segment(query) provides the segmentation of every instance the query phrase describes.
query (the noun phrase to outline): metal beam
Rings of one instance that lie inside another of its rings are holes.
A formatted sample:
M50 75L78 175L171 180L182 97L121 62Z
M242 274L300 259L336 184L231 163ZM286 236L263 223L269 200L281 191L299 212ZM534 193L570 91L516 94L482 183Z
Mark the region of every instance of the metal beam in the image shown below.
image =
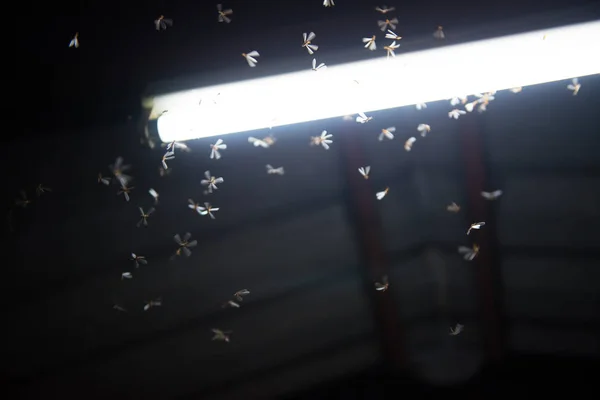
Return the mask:
M385 362L393 372L401 370L405 364L405 358L404 339L397 307L389 293L381 293L374 290L374 280L388 274L389 266L382 243L381 222L376 208L375 193L368 181L364 182L358 173L358 168L367 164L360 138L353 132L348 132L341 136L340 143L344 168L346 172L347 190L346 202L349 218L355 229L356 239L360 249L363 280L365 290L372 304L376 322L380 331L382 350Z
M498 240L496 233L496 225L491 202L484 199L481 195L481 191L489 191L497 189L489 179L489 170L485 160L485 148L481 124L482 115L472 114L463 117L460 121L460 132L462 155L464 163L467 198L466 216L469 224L474 222L485 221L486 225L483 229L471 233L474 242L480 246L480 253L473 264L479 302L485 351L489 361L496 362L501 360L504 354L504 327L502 323L502 300L500 296L502 290Z

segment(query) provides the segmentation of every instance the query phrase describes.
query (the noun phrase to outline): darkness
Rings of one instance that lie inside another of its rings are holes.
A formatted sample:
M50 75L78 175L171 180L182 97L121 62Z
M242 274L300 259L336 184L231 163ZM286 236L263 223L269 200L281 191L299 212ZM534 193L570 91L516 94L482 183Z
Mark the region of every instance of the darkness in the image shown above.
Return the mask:
M449 102L430 103L424 111L410 107L373 113L374 120L363 125L336 119L225 136L228 147L220 161L209 159L211 138L189 141L190 153L178 152L166 176L159 175L161 149L139 144L145 122L141 96L309 68L311 58L300 46L302 32L317 32L318 58L330 64L384 56L383 50L363 50L360 38L378 34L376 3L338 0L333 8L324 8L321 0L223 2L234 11L231 24L218 24L215 4L181 1L58 3L41 9L20 2L14 81L8 86L16 102L11 105L3 148L7 170L4 204L7 215L2 299L6 336L0 359L10 398L72 397L97 398L117 397L198 399L281 398L385 398L409 393L437 395L538 393L563 388L582 394L593 388L600 363L600 202L599 75L582 77L580 94L573 96L564 81L529 87L517 94L502 90L484 113L469 113L457 121L448 119ZM398 53L599 19L599 2L522 0L517 2L431 1L393 4L403 42ZM118 186L97 184L97 174L110 175L108 167L120 155L131 167L134 188L129 203L117 194ZM177 248L172 235L187 232L200 242L189 259L168 260ZM220 207L215 220L199 216L186 207L188 198ZM152 208L151 187L161 195L148 227L137 228L138 207ZM204 195L200 182L206 169L225 179L216 193ZM325 128L335 135L331 150L308 146L309 139ZM248 136L264 137L272 133L278 140L271 149L256 148L247 143ZM238 310L220 307L243 287L251 291ZM481 249L476 260L465 262L455 249L477 243ZM257 68L250 69L239 54L255 49L262 53ZM173 27L157 33L152 22L161 14L174 20ZM233 331L230 343L212 341L212 327ZM397 127L397 139L381 143L375 136L387 126ZM146 256L149 264L136 269L129 259L131 251ZM479 192L503 189L504 195L494 202L484 201ZM485 228L467 237L464 229L475 221L486 221ZM285 176L266 175L265 164L285 167ZM376 292L373 283L389 275L389 291ZM433 126L427 137L421 138L414 129L422 122ZM33 202L22 208L14 204L22 189ZM163 305L143 312L145 302L161 297ZM431 35L442 24L447 37L442 44ZM365 181L356 170L370 164L372 177ZM406 138L418 136L412 152L403 151ZM379 203L374 194L389 185L390 193ZM466 328L456 337L447 332L459 322ZM67 48L75 32L79 32L80 48ZM462 206L456 215L445 210L452 201ZM53 190L36 197L39 183ZM133 280L120 280L125 270L133 273ZM128 312L112 309L116 303Z

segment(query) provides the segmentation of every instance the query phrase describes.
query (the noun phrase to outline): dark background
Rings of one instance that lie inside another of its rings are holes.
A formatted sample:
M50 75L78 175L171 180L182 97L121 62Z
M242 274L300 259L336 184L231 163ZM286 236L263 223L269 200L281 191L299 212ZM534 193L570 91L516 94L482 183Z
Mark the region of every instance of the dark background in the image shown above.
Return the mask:
M229 147L218 161L208 159L212 138L189 142L191 154L178 153L166 178L158 175L161 152L140 145L140 96L181 86L250 78L308 68L312 58L300 46L302 32L316 31L317 58L331 64L385 55L362 50L360 38L379 33L374 3L339 1L331 10L314 1L223 3L234 10L231 25L217 24L214 5L171 2L56 4L48 12L21 10L14 107L7 117L16 124L4 144L6 171L5 210L13 209L12 232L6 223L6 261L2 292L7 337L2 350L2 374L22 398L78 395L93 399L115 395L163 398L263 398L318 387L304 396L311 399L327 390L359 398L384 395L384 388L439 393L449 391L448 385L483 395L518 387L533 391L552 383L586 391L600 351L600 278L597 224L600 220L600 144L597 136L600 77L583 77L579 96L572 96L563 81L527 88L521 93L500 92L484 114L472 113L456 121L448 119L449 103L437 101L421 112L411 107L374 113L375 119L365 126L337 119L224 137ZM599 19L598 3L522 1L515 3L425 2L396 6L403 52L525 30ZM98 185L95 177L119 156L132 166L135 187L129 204L116 194L118 187ZM188 260L168 261L176 246L171 236L188 231L201 242ZM162 195L148 228L136 228L138 206L151 207L150 186ZM221 206L215 221L195 215L185 206L188 198ZM205 198L199 183L206 169L226 179L216 194ZM482 247L480 256L469 264L456 254L456 247L474 239ZM421 122L434 129L407 154L401 146ZM220 304L242 287L252 291L240 310L222 309ZM325 128L335 135L331 150L308 147L309 139ZM280 139L271 149L253 148L246 137L271 134ZM212 327L234 330L230 344L210 341ZM381 128L395 125L398 139L380 144L375 137ZM239 53L255 49L261 53L258 68L249 69ZM390 291L375 293L372 282L385 272L390 276ZM132 251L147 256L150 265L135 270L127 259ZM484 202L478 192L502 188L506 194L495 203ZM11 206L21 188L35 201L23 210ZM161 14L174 20L174 27L157 33L152 23ZM486 229L468 238L463 231L474 220L487 220ZM446 28L447 43L436 43L430 35L440 23ZM286 168L286 176L267 176L263 170L266 163ZM365 182L355 170L364 164L373 166L371 179ZM164 306L143 312L144 301L162 297ZM54 190L37 199L34 188L41 182ZM455 338L446 333L458 321L466 330ZM80 49L66 47L75 32L80 31ZM453 200L463 207L457 216L444 210ZM385 200L376 203L374 193L391 186ZM133 280L120 281L122 271L133 271ZM111 309L115 302L128 309L126 314Z

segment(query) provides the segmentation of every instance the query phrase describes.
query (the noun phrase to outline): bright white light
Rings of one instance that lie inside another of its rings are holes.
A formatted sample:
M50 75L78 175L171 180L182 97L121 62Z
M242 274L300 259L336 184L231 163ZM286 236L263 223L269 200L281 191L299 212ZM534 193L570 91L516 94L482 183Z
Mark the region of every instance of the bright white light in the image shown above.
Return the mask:
M510 36L406 54L387 59L383 53L380 59L331 66L321 71L312 71L308 62L306 71L156 96L151 115L156 116L168 109L157 121L158 132L162 142L181 141L330 118L363 112L368 112L447 99L457 96L538 84L600 73L600 21Z

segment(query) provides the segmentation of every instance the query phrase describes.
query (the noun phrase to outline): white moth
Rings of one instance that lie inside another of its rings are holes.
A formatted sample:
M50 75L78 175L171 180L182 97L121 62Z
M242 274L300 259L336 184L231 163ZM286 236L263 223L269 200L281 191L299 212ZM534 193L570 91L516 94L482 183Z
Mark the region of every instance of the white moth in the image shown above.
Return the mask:
M458 213L460 210L460 206L453 202L453 203L449 205L446 207L447 211L455 213Z
M99 173L98 176L98 183L103 183L105 185L109 185L110 183L110 179L108 178L103 177L101 173Z
M466 113L464 110L454 109L448 113L449 118L453 118L457 120L461 115L465 115Z
M152 188L150 188L148 192L154 199L154 203L155 205L158 204L159 198L159 194Z
M173 25L173 23L172 19L166 19L162 14L159 18L154 21L156 29L157 30L166 30L168 26L170 26L169 27Z
M578 80L578 78L573 78L572 81L572 83L567 86L568 89L572 91L573 91L573 95L577 95L580 89L581 85Z
M485 222L477 222L472 224L471 224L467 232L467 235L469 235L471 231L471 230L475 229L476 230L480 230L484 225L485 227Z
M303 43L301 47L303 47L307 49L308 53L312 55L314 52L318 50L319 46L317 45L312 44L312 39L313 41L316 36L317 35L313 32L309 32L311 33L303 33Z
M223 331L219 329L211 329L214 334L212 338L213 341L216 340L227 342L231 342L230 341L229 335L233 332L231 331Z
M158 306L162 306L162 302L161 298L158 298L158 299L147 302L144 307L143 310L146 311L153 307Z
M213 190L217 190L219 188L215 185L225 182L224 181L222 177L217 178L213 176L211 176L210 171L206 170L204 174L206 178L206 179L201 180L201 184L208 187L207 188L208 193L212 193Z
M162 147L166 147L166 151L174 154L176 148L186 152L190 152L192 150L186 144L182 142L172 141L167 144L163 144Z
M313 71L317 71L321 69L325 69L328 67L324 64L326 63L321 63L317 66L316 58L313 58L312 63L312 69Z
M388 46L384 46L385 51L386 49L387 54L387 58L391 57L395 57L395 49L399 48L401 46L394 41L389 45Z
M403 38L399 36L394 32L393 31L388 29L386 34L385 37L387 39L391 39L394 41L396 41L401 39Z
M311 140L310 145L320 145L327 150L331 147L328 145L334 142L330 139L334 136L330 134L328 134L326 130L323 130L320 136L315 137L311 137Z
M436 30L433 34L433 37L436 39L440 39L438 40L445 39L445 35L443 31L443 27L442 26L438 26Z
M368 166L364 166L366 167L362 167L358 168L359 173L365 178L363 179L367 179L369 178L370 168L372 167Z
M261 55L256 51L255 50L245 54L247 53L242 53L242 55L246 60L249 66L251 67L255 67L258 61L257 61L255 57L259 57Z
M76 32L73 38L70 42L68 47L71 48L71 47L78 48L79 46L78 32Z
M383 141L384 137L390 139L390 140L394 138L394 134L393 134L396 130L396 128L394 127L389 127L385 129L382 129L380 134L378 138L379 141Z
M217 4L216 7L217 7L218 15L218 22L222 22L229 23L231 22L231 19L226 16L233 14L231 13L233 13L232 9L229 9L223 10L221 4Z
M323 2L323 6L326 7L330 7L335 5L333 0L324 0Z
M431 129L430 125L426 124L419 124L417 127L417 129L420 133L422 137L425 137L427 133L428 133L432 130Z
M156 210L153 208L151 208L147 211L149 212L144 212L143 208L141 207L139 207L141 218L137 225L138 229L143 223L144 226L148 226L147 218Z
M415 106L417 110L421 110L425 108L427 108L427 104L425 103L417 103Z
M243 289L238 291L232 295L240 302L244 301L243 300L243 296L250 294L250 291L247 289Z
M395 10L395 7L389 7L389 8L385 5L381 6L383 7L376 7L375 10L383 14L388 14L386 13L391 12Z
M121 280L126 279L130 279L132 278L132 274L129 272L123 272L121 275Z
M376 45L375 39L376 41L376 37L374 34L372 37L368 38L363 38L362 41L365 45L364 48L367 48L372 51L376 50L377 46Z
M452 336L455 336L459 334L463 331L464 326L461 324L459 323L458 322L454 328L451 327L450 329L450 333L448 333Z
M219 208L212 207L209 203L205 202L203 207L198 207L198 212L202 215L208 215L211 219L215 219L215 217L212 212L216 212L219 211Z
M267 164L266 167L267 174L271 175L275 174L280 175L284 175L284 167L281 167L275 168L269 164Z
M167 151L162 157L161 161L162 163L163 168L166 170L168 169L168 166L166 162L175 158L174 153L172 152Z
M391 30L395 30L398 23L399 22L397 18L390 19L392 20L387 19L384 21L380 21L382 20L377 21L378 25L383 33L384 32L389 28L393 29Z
M217 160L221 158L220 150L224 150L227 149L227 145L224 143L222 139L218 139L215 144L210 144L211 149L210 158L213 159L217 159Z
M492 192L487 192L483 191L481 192L481 196L488 200L495 200L500 197L503 193L503 191L501 190L496 190Z
M134 253L131 253L131 261L133 261L136 268L139 268L140 264L143 265L147 265L147 261L145 257L143 256L139 256Z
M129 194L132 189L134 189L134 187L129 187L125 185L122 185L121 189L117 192L117 195L123 194L127 202L129 202L130 198Z
M389 187L386 187L384 191L377 192L376 195L377 200L381 200L386 196L389 191Z
M363 124L368 122L372 120L374 118L372 117L367 117L364 112L358 112L358 116L356 117L356 121L357 123L361 123Z
M415 137L411 137L405 142L404 147L404 149L407 151L411 151L413 145L416 140L416 138Z
M181 255L182 251L188 258L192 253L190 248L197 246L197 240L190 241L191 237L191 233L187 232L182 239L179 234L174 235L174 240L178 245L179 247L175 253L174 257Z
M375 285L376 290L382 292L386 292L389 287L388 277L387 276L383 276L382 278L382 282L376 282Z
M473 244L473 247L471 248L464 246L459 246L458 249L459 254L463 255L463 258L468 261L472 261L478 254L479 252L479 247L477 244Z

